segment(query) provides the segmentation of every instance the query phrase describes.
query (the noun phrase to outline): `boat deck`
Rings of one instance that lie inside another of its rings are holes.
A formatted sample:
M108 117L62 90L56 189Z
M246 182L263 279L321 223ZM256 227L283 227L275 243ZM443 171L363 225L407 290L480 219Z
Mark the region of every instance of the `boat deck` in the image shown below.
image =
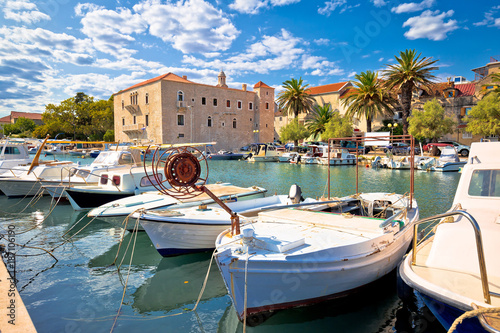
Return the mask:
M424 279L440 289L444 293L451 293L465 297L475 301L481 305L484 300L480 275L469 272L458 271L448 268L431 267L425 264L428 261L434 238L431 238L422 245L417 252L416 264L412 266L412 269L419 277ZM490 291L500 293L500 277L488 273L488 279ZM491 296L492 306L500 307L500 298ZM470 251L474 252L476 248L471 248Z

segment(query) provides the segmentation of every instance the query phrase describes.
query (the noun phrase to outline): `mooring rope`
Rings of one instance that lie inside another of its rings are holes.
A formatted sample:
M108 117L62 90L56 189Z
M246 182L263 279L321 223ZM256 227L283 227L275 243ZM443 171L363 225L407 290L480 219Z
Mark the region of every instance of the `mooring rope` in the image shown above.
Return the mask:
M452 333L456 330L458 325L459 325L466 319L476 317L479 315L483 314L500 313L500 308L498 307L494 307L496 308L481 308L468 311L463 314L457 318L455 320L450 328L447 333Z

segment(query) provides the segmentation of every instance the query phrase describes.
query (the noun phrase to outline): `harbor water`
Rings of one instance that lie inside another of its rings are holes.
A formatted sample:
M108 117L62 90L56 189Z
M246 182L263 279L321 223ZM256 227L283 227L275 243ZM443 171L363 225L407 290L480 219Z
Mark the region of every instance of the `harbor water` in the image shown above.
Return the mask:
M164 258L159 255L144 231L133 234L111 226L102 221L88 219L85 212L75 212L68 203L54 204L50 197L13 199L0 196L0 225L2 235L10 228L15 230L15 249L17 286L38 332L110 332L112 328L114 332L243 332L243 326L238 320L215 262L209 269L212 253L203 253ZM246 328L247 332L434 332L445 332L417 299L410 307L413 313L409 313L397 296L395 273L387 277L348 298L320 303L313 306L280 311L259 326ZM209 161L209 183L226 182L245 187L256 185L266 188L269 194L287 194L292 183L300 185L304 197L319 197L327 194L327 167L318 165L297 165L285 163L250 163L243 161ZM461 174L415 171L415 196L420 208L420 216L424 217L443 212L450 208L459 179ZM359 192L408 192L410 187L410 172L406 170L374 169L359 166ZM355 193L355 166L331 167L331 196L339 197ZM206 288L195 311L190 311L195 305L205 278ZM83 159L81 163L91 163L90 159Z

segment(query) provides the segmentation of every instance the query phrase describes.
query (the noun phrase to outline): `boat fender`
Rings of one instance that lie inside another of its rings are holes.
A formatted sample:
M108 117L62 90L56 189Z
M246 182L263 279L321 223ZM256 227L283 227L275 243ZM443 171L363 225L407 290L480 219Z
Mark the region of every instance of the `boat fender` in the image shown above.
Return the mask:
M301 188L297 184L293 184L290 188L288 198L291 199L291 200L293 204L297 204L305 198L302 197Z

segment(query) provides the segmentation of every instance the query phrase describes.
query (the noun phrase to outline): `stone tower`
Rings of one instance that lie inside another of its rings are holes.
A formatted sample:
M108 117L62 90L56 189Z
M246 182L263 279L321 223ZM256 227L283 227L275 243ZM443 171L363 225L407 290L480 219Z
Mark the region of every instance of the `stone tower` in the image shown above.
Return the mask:
M218 76L218 82L217 86L226 88L228 87L226 83L226 76L222 69Z

